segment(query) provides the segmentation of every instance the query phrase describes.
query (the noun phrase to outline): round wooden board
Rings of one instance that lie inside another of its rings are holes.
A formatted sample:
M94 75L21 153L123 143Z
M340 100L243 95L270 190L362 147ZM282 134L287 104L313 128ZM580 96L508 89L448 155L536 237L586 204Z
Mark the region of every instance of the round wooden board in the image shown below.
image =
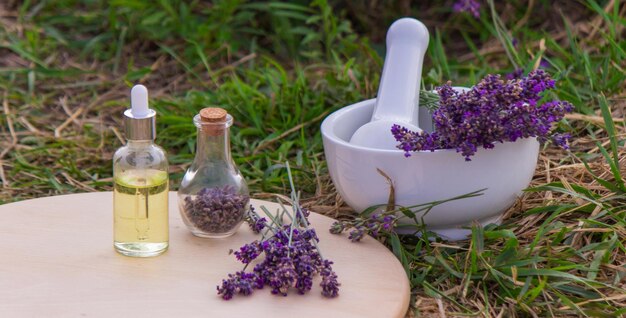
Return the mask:
M300 295L294 290L286 297L272 295L267 287L248 297L238 296L226 302L216 295L216 287L227 274L240 270L242 266L229 251L257 238L244 223L236 235L226 239L214 240L194 237L183 224L179 214L175 192L170 193L170 249L163 255L152 258L133 258L120 255L112 248L112 192L102 192L58 196L24 201L0 206L0 218L0 317L297 317L301 318L310 317L403 317L409 305L409 284L402 266L390 251L369 236L359 243L352 243L345 237L329 234L328 229L333 219L312 212L310 219L320 238L320 248L325 257L335 262L334 267L341 283L340 296L334 299L321 297L318 278L309 294ZM271 211L275 211L279 205L266 201L252 200L254 207L264 205Z

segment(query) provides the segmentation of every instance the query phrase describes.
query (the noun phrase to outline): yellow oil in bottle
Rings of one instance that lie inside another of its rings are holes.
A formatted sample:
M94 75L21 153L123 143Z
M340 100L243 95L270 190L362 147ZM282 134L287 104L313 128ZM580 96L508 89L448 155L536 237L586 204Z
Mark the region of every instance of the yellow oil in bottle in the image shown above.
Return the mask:
M163 171L147 169L145 170L132 170L120 173L114 177L114 245L117 251L124 255L140 257L156 256L164 252L168 247L169 236L168 213L168 173Z

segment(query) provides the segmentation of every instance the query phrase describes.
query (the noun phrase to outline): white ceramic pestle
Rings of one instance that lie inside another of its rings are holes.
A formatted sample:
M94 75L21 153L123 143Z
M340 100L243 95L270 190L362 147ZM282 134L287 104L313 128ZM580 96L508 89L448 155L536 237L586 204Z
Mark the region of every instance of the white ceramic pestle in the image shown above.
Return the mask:
M418 126L419 103L419 90L421 83L421 76L424 56L428 46L429 34L425 25L416 19L408 18L403 18L394 22L390 27L387 33L386 40L387 50L374 111L370 122L360 127L350 139L350 143L357 146L380 149L395 149L397 143L390 131L393 124L399 124L413 131L421 131Z

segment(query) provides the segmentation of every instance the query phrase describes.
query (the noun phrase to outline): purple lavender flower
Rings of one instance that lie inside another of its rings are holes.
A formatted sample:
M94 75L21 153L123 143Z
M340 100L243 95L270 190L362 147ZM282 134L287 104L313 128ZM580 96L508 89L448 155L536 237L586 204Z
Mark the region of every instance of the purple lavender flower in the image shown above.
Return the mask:
M258 241L253 242L245 245L241 247L239 251L235 251L234 253L237 259L238 260L245 264L249 264L251 262L259 256L261 252L261 247Z
M338 292L340 284L337 280L337 274L332 270L332 266L333 262L326 260L324 260L323 266L320 275L322 277L322 281L319 285L323 288L322 295L326 297L333 298L338 296Z
M337 221L332 224L330 229L330 233L334 234L338 234L342 233L345 228L345 226L343 222Z
M253 233L257 234L261 232L267 225L267 221L264 217L260 217L251 204L244 218L244 221L247 222L253 232Z
M384 217L382 221L382 228L387 231L390 231L392 228L396 219L396 217L392 215L388 215Z
M434 111L432 115L435 131L431 133L423 132L418 133L396 125L391 128L391 132L399 143L397 148L405 151L405 156L410 156L410 151L433 151L437 149L454 149L462 154L468 162L480 147L487 149L493 148L495 143L508 141L513 142L520 138L538 137L540 141L549 140L552 124L561 120L565 113L572 110L572 105L564 101L555 101L540 103L542 93L555 87L555 83L543 69L539 69L520 79L502 80L499 75L488 75L469 91L462 93L455 91L449 83L437 88L440 98L439 108ZM566 141L560 140L559 145L566 144Z
M298 256L296 263L297 278L295 286L299 294L303 294L311 289L313 284L313 275L318 272L316 265L319 263L320 259L307 253L305 253Z
M552 136L551 137L553 143L561 147L566 150L569 149L568 141L571 137L572 136L568 133L563 133L565 134L555 134Z
M304 294L307 292L312 289L313 283L313 276L311 275L299 275L296 282L295 287L298 291L299 294Z
M312 241L319 242L319 238L318 238L316 233L314 229L312 228L302 231L301 236L302 239L306 241Z
M297 275L293 261L290 257L282 257L277 264L273 274L269 280L269 284L272 289L271 293L286 296L288 291L290 287L294 285L297 278Z
M506 79L508 80L519 79L523 77L523 69L519 68L518 68L513 71L513 72L506 74Z
M253 226L253 232L258 234L261 231L266 227L267 221L265 218L261 218L257 220L256 220Z
M351 228L348 237L352 242L359 242L367 233L376 239L379 236L381 232L388 233L392 231L398 218L395 215L395 211L388 211L386 212L377 212L372 214L367 218L363 218L359 217L351 221L337 221L332 224L329 230L331 234L339 234Z
M467 12L473 15L476 19L480 19L480 8L481 6L479 2L475 0L458 0L453 6L453 8L452 8L454 12Z
M310 211L309 210L305 208L301 208L300 210L302 213L305 219L308 223L308 218L310 214Z
M361 240L364 236L366 232L366 228L362 226L357 226L359 227L355 227L349 234L349 239L353 242L357 242Z
M222 295L222 299L228 300L232 298L235 294L240 294L246 296L252 293L254 288L259 288L257 282L257 275L254 273L247 273L243 271L239 271L234 274L229 274L228 279L222 280L222 285L217 287L218 295Z
M237 259L245 265L242 271L230 275L217 287L218 293L226 300L231 298L237 293L247 295L252 293L253 289L260 289L267 285L271 288L273 294L287 296L290 289L296 289L301 295L312 289L314 276L318 274L322 275L322 295L326 297L334 297L338 295L338 288L337 275L332 271L331 262L322 258L317 244L319 239L314 229L310 228L307 218L310 212L300 206L294 187L288 161L286 166L292 188L292 205L297 208L295 214L284 208L282 214L271 215L264 209L272 221L270 225L255 212L252 206L244 217L255 232L259 232L265 228L262 239L245 245L234 253ZM245 273L246 268L255 260L255 264L252 273ZM283 224L285 219L290 219L292 224Z
M238 273L229 276L218 289L218 294L222 295L224 299L230 299L234 294L239 293L245 288L246 293L250 290L248 286L259 289L266 285L270 287L273 294L286 296L291 288L295 288L301 295L312 289L313 277L317 274L327 275L327 287L322 286L322 294L327 297L335 297L337 293L338 286L336 274L327 273L326 264L322 259L315 244L319 241L314 229L300 229L294 228L292 232L290 225L272 229L277 232L272 236L262 241L257 241L244 245L235 254L238 260L245 264L249 264L253 260L258 260L261 253L265 256L253 269L254 276L248 276Z

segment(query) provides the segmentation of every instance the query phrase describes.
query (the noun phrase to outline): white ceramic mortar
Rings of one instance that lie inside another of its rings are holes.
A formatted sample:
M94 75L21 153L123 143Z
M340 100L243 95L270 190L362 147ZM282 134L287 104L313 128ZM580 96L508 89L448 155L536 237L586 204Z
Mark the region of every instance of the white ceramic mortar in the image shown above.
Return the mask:
M385 178L376 171L378 167L394 181L396 205L409 206L439 200L443 200L486 188L481 196L448 202L434 208L423 219L427 228L450 240L465 239L470 232L467 228L475 221L483 225L501 222L502 215L530 183L537 163L539 144L535 138L521 139L513 143L496 144L494 149L480 149L467 163L462 155L454 150L443 150L412 153L411 157L406 158L402 150L387 150L359 147L349 143L351 137L358 128L370 121L376 100L370 99L343 108L329 115L323 122L321 128L325 154L332 181L346 203L359 212L373 205L388 203L389 187ZM432 124L425 110L420 108L420 127L428 131Z

